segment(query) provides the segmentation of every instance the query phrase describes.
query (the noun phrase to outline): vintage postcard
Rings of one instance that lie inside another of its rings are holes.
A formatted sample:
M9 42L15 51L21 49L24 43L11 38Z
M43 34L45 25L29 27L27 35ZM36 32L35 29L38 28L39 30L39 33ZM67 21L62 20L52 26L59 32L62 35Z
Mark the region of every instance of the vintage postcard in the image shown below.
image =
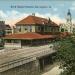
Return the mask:
M74 0L68 1L70 0L0 0L0 75L75 75L75 2Z

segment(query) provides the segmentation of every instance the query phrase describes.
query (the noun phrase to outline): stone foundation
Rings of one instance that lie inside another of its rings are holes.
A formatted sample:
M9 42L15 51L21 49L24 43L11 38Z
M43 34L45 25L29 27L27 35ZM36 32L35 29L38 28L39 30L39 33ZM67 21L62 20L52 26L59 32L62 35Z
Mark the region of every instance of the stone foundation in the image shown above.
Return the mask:
M30 62L20 66L10 69L6 71L0 73L0 75L40 75L40 72L39 63L36 59L35 61Z

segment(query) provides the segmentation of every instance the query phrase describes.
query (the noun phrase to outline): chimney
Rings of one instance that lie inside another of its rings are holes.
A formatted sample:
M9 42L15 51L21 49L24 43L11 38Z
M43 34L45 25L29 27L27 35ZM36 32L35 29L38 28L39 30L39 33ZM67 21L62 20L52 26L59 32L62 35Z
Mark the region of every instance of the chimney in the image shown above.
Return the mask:
M35 16L35 13L32 13L32 16Z

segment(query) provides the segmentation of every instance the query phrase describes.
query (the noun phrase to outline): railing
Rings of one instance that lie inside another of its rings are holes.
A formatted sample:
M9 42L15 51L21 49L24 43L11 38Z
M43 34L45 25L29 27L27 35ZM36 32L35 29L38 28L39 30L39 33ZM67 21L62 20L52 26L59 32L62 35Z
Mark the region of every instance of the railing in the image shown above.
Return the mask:
M10 47L14 48L18 48L17 47L21 48L21 44L13 43L5 43L4 47L7 48L12 48Z

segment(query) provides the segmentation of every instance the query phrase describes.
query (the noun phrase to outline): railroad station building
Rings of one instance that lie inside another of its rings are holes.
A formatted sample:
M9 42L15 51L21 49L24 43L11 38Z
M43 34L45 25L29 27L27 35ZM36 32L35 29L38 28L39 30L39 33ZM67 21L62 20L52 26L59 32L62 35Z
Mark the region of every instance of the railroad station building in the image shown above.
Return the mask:
M31 46L35 46L47 44L56 39L57 39L57 34L59 34L59 29L60 27L55 23L51 20L49 19L51 18L47 19L43 18L35 16L36 15L30 15L28 16L15 24L16 27L15 32L14 34L7 35L4 37L5 43L6 48L8 46L9 47L13 46L11 47L18 47Z

